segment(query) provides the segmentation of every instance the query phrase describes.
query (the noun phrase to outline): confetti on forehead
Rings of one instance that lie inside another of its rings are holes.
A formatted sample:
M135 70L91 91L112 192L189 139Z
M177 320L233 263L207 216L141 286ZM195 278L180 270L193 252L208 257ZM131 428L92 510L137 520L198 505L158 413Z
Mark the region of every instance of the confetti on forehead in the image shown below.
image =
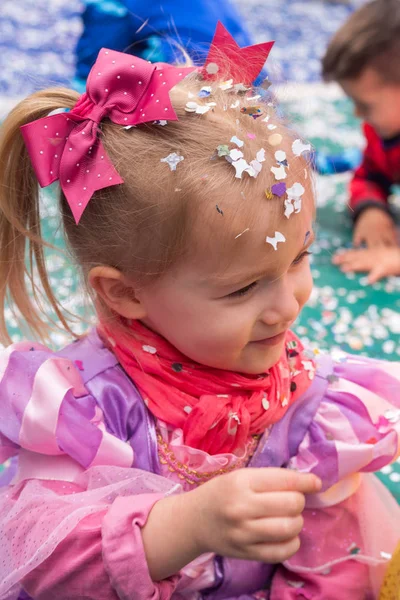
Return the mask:
M277 251L277 247L278 243L282 243L286 242L286 239L284 235L278 231L275 231L275 233L274 237L270 237L268 236L266 237L266 241L267 243L272 245L275 251Z

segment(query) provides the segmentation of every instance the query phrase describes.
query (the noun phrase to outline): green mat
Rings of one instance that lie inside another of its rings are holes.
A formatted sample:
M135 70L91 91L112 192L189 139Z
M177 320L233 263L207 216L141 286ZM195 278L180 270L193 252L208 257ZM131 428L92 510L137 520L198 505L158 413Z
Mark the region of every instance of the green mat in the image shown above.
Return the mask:
M331 264L331 258L336 249L351 244L351 228L346 209L348 174L317 177L318 214L316 228L317 240L313 248L312 265L315 287L309 304L304 310L295 327L298 334L313 348L324 350L343 350L389 360L400 360L400 278L392 278L370 287L366 285L366 278L362 276L344 275ZM353 117L351 103L344 99L335 100L325 99L317 91L314 95L295 102L287 101L283 102L298 130L320 150L335 155L345 148L359 146L362 142L359 126ZM52 282L60 299L69 310L80 313L84 310L84 296L78 283L76 269L65 255L48 252L48 262ZM49 189L43 195L44 228L48 239L63 248L53 190ZM379 476L400 503L400 462L383 469ZM13 341L20 339L21 335L12 316L8 314ZM54 333L52 337L55 346L59 347L68 342L68 337L61 333ZM86 327L80 323L75 329L81 333Z

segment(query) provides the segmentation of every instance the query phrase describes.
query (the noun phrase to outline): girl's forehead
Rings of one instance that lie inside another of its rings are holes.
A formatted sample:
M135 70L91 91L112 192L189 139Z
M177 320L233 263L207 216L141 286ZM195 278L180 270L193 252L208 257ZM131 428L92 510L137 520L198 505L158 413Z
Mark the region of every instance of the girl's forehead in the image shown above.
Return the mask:
M238 190L236 185L225 189L226 201L208 199L207 203L203 203L196 215L190 253L200 270L222 276L226 273L245 269L249 263L265 264L272 263L278 268L283 263L294 259L305 244L307 232L311 232L314 215L314 198L311 180L308 175L294 182L289 177L285 192L281 196L273 194L269 198L270 187L263 190L262 185L246 186L246 191Z

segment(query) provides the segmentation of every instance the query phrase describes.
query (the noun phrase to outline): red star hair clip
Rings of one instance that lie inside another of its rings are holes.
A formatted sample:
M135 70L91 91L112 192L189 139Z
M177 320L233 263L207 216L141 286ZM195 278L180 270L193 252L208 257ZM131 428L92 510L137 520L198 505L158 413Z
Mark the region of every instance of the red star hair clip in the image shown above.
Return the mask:
M219 21L217 26L202 73L204 79L211 79L232 78L234 83L242 83L245 85L250 85L256 80L262 69L274 43L273 41L240 48L232 36Z

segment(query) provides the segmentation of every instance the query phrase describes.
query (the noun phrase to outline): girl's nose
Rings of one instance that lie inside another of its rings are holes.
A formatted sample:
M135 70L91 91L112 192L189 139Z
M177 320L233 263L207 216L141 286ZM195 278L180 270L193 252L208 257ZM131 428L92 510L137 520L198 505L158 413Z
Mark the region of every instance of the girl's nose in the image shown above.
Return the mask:
M266 294L266 304L263 310L260 318L266 325L271 326L290 324L297 318L300 310L300 306L293 288L290 284L282 279L277 287L272 297L271 294Z

